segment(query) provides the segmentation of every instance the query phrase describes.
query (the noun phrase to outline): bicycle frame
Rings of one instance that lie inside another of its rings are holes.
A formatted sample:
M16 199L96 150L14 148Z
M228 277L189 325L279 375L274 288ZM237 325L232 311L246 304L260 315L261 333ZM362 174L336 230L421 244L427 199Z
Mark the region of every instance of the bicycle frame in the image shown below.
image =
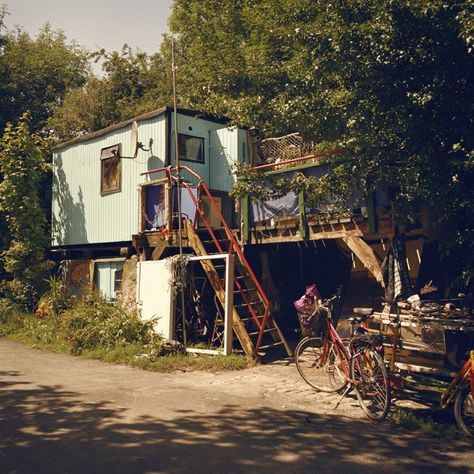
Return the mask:
M469 381L471 392L472 397L474 398L474 350L470 350L470 356L461 369L456 375L450 383L446 389L441 395L440 400L441 409L445 409L452 401L458 392L465 383Z
M341 362L345 375L347 381L353 383L350 378L350 368L348 364L351 358L351 354L350 354L336 330L332 324L332 319L330 315L326 318L325 327L325 333L323 337L323 353L321 362L323 366L325 364L329 355L329 346L328 341L331 341L338 357ZM345 355L341 357L341 351Z

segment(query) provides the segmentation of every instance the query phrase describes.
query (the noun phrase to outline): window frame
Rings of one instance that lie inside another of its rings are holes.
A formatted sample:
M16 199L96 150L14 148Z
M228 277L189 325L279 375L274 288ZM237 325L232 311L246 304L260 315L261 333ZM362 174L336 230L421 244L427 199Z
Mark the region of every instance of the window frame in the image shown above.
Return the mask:
M179 160L197 164L204 165L205 163L205 138L203 137L191 135L183 133L178 133L178 152ZM200 155L202 156L202 160L198 160L192 159L187 158L186 151L187 151L185 148L185 153L181 154L181 145L180 138L191 139L199 139L201 144L200 149Z
M100 165L100 195L106 195L114 193L121 192L122 177L121 154L121 143L107 147L101 148ZM105 189L104 182L105 174L104 169L106 162L113 160L116 161L116 167L119 169L115 172L118 174L118 183L116 187L109 189Z

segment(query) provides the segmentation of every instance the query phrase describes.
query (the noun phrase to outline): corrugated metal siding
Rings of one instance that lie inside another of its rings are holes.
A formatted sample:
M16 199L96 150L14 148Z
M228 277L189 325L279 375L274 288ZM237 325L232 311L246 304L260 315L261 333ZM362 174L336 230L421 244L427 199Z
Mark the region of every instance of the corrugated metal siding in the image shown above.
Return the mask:
M138 184L146 180L139 173L164 166L165 154L165 115L138 124L138 138L148 149L149 139L153 139L151 152L139 150L137 159L121 159L121 191L105 195L100 195L100 152L102 148L121 143L123 156L130 156L131 125L86 142L82 142L61 150L54 155L53 210L53 232L52 245L74 245L90 243L100 243L129 241L138 228Z
M234 176L232 172L234 164L238 157L238 130L235 128L230 130L226 129L218 130L211 134L211 146L212 152L211 163L212 171L210 183L210 188L223 191L230 191L234 181Z
M136 159L121 159L121 191L105 195L100 195L100 149L121 143L122 156L130 156L131 124L104 135L71 145L56 152L54 158L53 209L53 246L130 241L132 235L138 231L138 187L139 183L162 176L151 175L145 178L140 173L165 166L166 152L166 113L160 116L138 122L138 135L145 148L149 148L150 138L153 142L150 153L140 150ZM246 137L237 128L228 129L224 125L201 119L178 114L178 129L180 133L204 138L205 146L205 164L182 162L198 173L211 189L225 192L230 190L234 179L231 173L231 166L234 160L242 159L242 141ZM171 164L174 164L174 138L171 132L169 138ZM173 120L170 126L172 132Z
M232 168L235 161L242 159L241 143L239 141L246 138L245 132L239 134L239 129L235 127L229 129L224 125L204 120L178 114L178 129L180 133L203 138L205 145L205 160L204 164L182 161L181 164L186 166L197 172L210 188L214 190L227 192L231 189L235 179L232 173ZM175 164L174 141L173 132L170 136L171 146L171 162ZM171 129L174 133L174 124L172 124ZM184 178L190 178L184 172Z

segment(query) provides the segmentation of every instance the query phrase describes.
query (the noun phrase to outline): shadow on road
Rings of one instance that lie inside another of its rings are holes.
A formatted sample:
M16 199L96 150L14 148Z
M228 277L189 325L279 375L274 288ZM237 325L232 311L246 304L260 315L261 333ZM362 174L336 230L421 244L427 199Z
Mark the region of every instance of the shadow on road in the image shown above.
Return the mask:
M298 410L278 410L263 408L242 410L239 406L228 405L211 417L195 411L179 411L171 421L145 416L128 423L123 409L117 409L107 402L90 404L80 400L80 394L65 391L59 386L36 387L16 383L15 378L19 373L0 373L0 472L24 473L119 472L133 473L156 472L184 473L215 472L295 472L330 473L432 472L468 473L473 466L456 458L456 453L444 454L446 441L425 439L398 431L390 432L388 424L378 425L359 420L352 420L335 415L325 416Z

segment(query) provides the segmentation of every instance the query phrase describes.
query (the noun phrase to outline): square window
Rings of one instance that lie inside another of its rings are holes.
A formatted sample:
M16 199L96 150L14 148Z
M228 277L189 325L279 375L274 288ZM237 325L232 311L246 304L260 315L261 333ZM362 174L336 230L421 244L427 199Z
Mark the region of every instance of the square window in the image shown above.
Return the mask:
M204 138L196 137L191 136L183 134L178 134L178 143L179 159L184 161L188 161L200 163L204 164Z
M108 147L101 150L101 193L103 194L120 191L121 187L121 174L120 151L120 145L113 145L115 146Z

